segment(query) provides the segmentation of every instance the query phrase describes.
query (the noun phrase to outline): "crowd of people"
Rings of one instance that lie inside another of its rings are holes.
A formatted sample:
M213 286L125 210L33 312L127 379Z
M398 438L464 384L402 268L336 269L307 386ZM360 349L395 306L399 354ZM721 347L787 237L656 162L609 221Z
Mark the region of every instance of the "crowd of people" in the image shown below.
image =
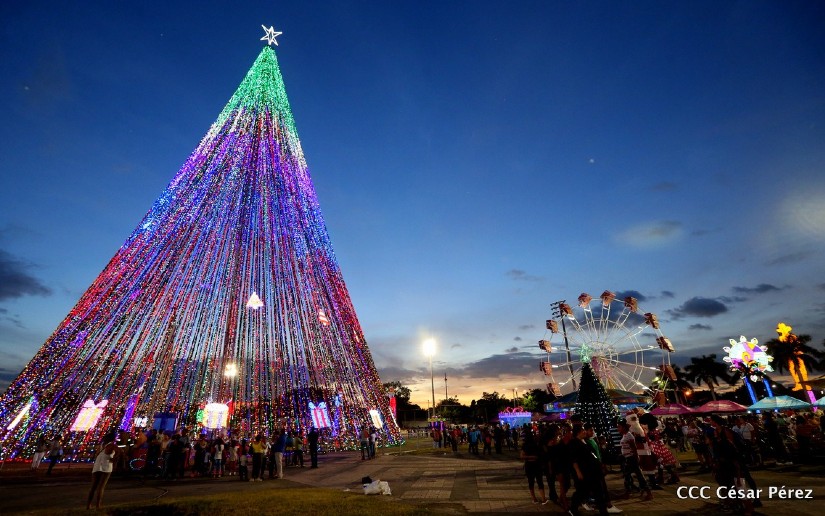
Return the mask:
M491 455L494 448L496 454L502 454L504 450L518 451L521 433L519 429L508 425L436 425L429 429L428 434L432 440L434 448L451 448L454 453L458 451L459 446L466 444L470 447L468 451L475 455Z
M616 466L623 477L624 490L619 496L625 499L638 494L643 501L653 500L655 490L681 482L676 454L694 452L700 472L711 472L719 486L757 491L750 469L764 465L766 459L781 465L791 464L793 450L797 460L804 461L810 454L812 443L821 439L825 418L815 414L786 414L766 412L760 415L748 414L723 417L719 415L658 418L637 408L617 423L618 435L598 435L594 427L574 416L564 421L511 427L505 424L475 425L436 425L416 433L428 435L434 448L450 448L456 453L463 445L471 455L482 456L514 451L520 452L531 500L537 504L557 503L563 510L577 516L580 510L597 510L603 515L623 512L612 504L604 476ZM138 429L134 435L124 431L108 433L96 450L88 506L95 502L100 505L109 476L116 470L172 481L189 476L212 478L228 476L251 482L283 478L286 467L304 467L307 450L311 469L318 467L319 433L314 427L307 432L276 430L270 435L261 434L239 439L218 435L195 434L181 427L176 433ZM47 476L63 456L63 439L59 436L44 436L38 439L31 466L34 471L48 458ZM375 459L378 436L375 428L362 428L357 437L362 460ZM722 509L750 512L761 504L759 499L723 501Z
M489 448L492 442L499 454L502 448L517 449L521 441L521 457L531 499L536 504L556 503L575 516L581 510L597 510L602 514L621 513L620 509L612 504L604 476L616 465L623 478L624 491L618 497L625 499L638 494L643 501L653 500L655 491L681 482L680 471L684 469L677 458L679 452L694 452L699 463L698 473L710 472L718 486L757 493L757 485L750 472L752 468L764 465L766 458L781 466L791 464L792 456L788 443L794 443L796 460L806 460L814 442L822 436L825 417L810 413L789 415L767 412L761 415L707 416L692 415L682 418L659 418L637 408L617 423L618 445L611 435L597 435L593 426L574 416L568 420L547 424L532 424L513 429L503 425L434 428L429 431L435 446L443 446L442 441L453 445L466 443L468 453L478 454L479 442ZM750 513L762 504L759 499L746 496L739 499L721 500L720 510Z
M310 468L318 468L319 432L313 427L307 433L277 429L270 435L259 434L249 438L230 438L220 434L211 435L190 433L185 427L173 432L163 432L150 429L137 429L134 434L123 430L110 432L101 441L94 451L93 478L88 498L88 509L96 500L96 507L100 507L107 482L114 471L121 471L127 475L135 474L172 481L188 477L217 478L236 475L239 480L250 482L284 478L284 469L291 466L304 468L305 464L304 450L308 451ZM46 474L50 475L55 465L59 463L64 453L64 438L59 435L50 436L42 435L37 441L31 469L37 471L48 456L49 466ZM375 455L374 439L370 439L371 444L371 458Z

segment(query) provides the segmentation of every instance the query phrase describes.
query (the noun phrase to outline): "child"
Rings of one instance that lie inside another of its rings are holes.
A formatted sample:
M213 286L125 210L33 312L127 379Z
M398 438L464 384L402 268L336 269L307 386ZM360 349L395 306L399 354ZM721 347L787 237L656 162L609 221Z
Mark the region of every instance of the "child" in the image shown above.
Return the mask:
M223 457L225 449L225 446L222 439L218 438L215 442L212 449L213 455L213 478L218 478L222 477L224 472L223 463Z
M293 465L297 465L300 464L300 467L304 468L303 449L303 440L299 432L294 432L292 440L293 444Z
M226 466L226 470L230 476L234 476L237 472L238 460L238 454L239 446L236 440L232 440L228 448L228 456Z
M658 458L660 466L667 470L670 476L666 484L671 484L678 483L680 479L676 470L678 466L678 462L671 452L667 444L662 441L661 437L657 431L652 431L649 435L649 443L651 450ZM660 469L658 482L663 482L662 473Z
M249 481L247 462L248 464L248 450L246 444L242 440L239 450L238 457L239 479L242 481Z

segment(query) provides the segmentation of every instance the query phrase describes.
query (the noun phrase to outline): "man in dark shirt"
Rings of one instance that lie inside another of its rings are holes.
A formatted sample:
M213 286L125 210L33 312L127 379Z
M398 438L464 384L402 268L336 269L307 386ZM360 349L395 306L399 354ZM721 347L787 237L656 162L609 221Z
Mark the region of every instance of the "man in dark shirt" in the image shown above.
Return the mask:
M550 447L550 467L555 475L555 479L559 484L559 490L558 501L563 510L568 510L569 506L569 502L567 498L567 492L570 487L570 471L572 458L570 452L569 444L572 438L571 425L565 423L560 426L559 430L561 437L554 445Z
M586 441L587 432L580 423L573 426L573 439L569 442L570 454L572 458L576 488L570 504L570 513L575 516L579 514L578 507L592 495L601 516L606 516L608 513L605 495L602 489L603 485L601 463L595 454L592 448Z

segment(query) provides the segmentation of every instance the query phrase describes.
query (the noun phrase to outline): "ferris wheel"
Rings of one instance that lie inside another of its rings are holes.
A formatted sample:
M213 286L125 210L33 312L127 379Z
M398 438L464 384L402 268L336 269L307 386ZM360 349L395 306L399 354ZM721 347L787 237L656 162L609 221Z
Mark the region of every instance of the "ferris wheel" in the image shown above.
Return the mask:
M578 298L578 303L575 308L563 301L552 304L553 318L546 321L547 330L543 339L539 341L539 347L548 354L540 367L547 377L549 392L559 396L562 389L576 391L584 364L589 364L605 388L636 392L647 389L655 376L660 375L663 381L675 380L675 375L670 363L670 354L675 350L671 342L662 332L656 315L640 309L636 298L628 297L617 299L616 294L605 290L597 299L584 292Z

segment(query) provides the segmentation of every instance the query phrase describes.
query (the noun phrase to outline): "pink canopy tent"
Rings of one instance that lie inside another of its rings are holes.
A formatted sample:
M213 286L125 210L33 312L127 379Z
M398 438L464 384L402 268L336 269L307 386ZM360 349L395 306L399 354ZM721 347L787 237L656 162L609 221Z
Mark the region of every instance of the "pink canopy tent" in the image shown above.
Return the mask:
M657 416L680 415L689 414L694 413L694 410L684 405L678 403L674 403L654 408L650 413Z
M749 409L747 407L729 400L718 400L714 401L711 401L704 404L697 408L693 409L693 412L700 413L730 413L745 412Z

